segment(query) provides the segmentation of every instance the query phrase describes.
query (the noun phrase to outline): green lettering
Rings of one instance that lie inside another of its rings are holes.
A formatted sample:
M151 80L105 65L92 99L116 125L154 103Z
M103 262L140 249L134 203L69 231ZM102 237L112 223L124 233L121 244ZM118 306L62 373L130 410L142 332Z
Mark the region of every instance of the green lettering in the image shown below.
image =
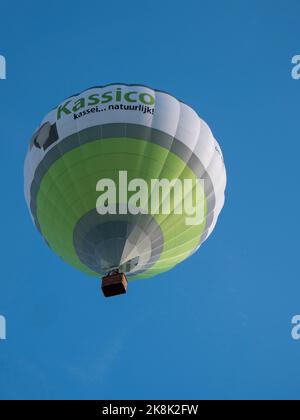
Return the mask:
M116 101L119 102L122 100L122 93L121 88L117 88L116 93Z
M155 99L151 94L147 93L143 93L139 95L139 99L143 104L148 105L154 105L155 101Z
M100 103L99 94L92 94L94 95L90 95L88 99L89 99L89 103L88 104L89 106L96 105Z
M129 92L124 95L125 100L128 102L134 103L132 102L137 102L137 99L132 99L131 96L134 95L135 95L139 92L136 92L132 91L134 92Z
M79 98L81 99L78 99L75 103L74 107L72 108L73 112L76 112L80 110L80 109L85 107L85 99L83 98Z
M112 101L113 97L112 95L112 91L107 91L109 92L105 92L102 96L103 97L101 98L106 100L102 100L102 104L108 103L108 102Z
M62 112L63 112L67 115L71 114L71 111L67 108L68 104L72 101L68 101L63 105L58 107L57 114L57 119L59 120L61 117Z

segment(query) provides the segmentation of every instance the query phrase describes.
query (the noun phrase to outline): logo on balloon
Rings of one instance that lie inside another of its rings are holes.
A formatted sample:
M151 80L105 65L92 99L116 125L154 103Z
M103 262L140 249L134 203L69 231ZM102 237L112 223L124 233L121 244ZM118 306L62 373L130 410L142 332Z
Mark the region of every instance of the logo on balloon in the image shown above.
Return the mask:
M205 220L206 201L205 196L203 179L180 179L176 178L171 180L165 179L155 179L147 180L140 178L135 178L128 180L128 171L119 171L118 177L117 181L107 178L99 180L96 186L96 191L101 193L96 202L96 209L98 214L103 216L109 214L113 215L120 214L124 215L129 214L136 216L140 214L155 215L168 215L172 214L185 217L185 224L189 226L202 225Z
M62 117L73 115L74 121L84 116L101 112L117 110L126 111L138 111L147 114L154 114L155 97L150 92L140 92L136 90L132 90L124 92L121 87L110 90L105 90L101 89L88 95L87 94L67 100L57 108L57 118L58 122Z
M294 67L292 69L292 78L295 80L299 80L300 78L300 55L295 55L292 59L292 64L294 64Z
M6 340L6 320L4 316L2 315L0 315L0 340Z
M6 78L6 60L4 56L0 55L0 80L5 80Z

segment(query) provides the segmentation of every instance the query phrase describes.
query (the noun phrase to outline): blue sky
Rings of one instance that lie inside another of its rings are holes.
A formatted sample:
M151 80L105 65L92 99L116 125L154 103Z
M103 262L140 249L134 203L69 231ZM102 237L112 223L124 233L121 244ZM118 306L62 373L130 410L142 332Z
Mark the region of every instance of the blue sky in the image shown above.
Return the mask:
M300 52L300 2L295 0L160 1L88 1L51 1L46 5L36 1L18 2L4 0L1 4L0 31L0 53L7 59L7 81L0 80L1 190L1 242L0 313L7 318L7 341L0 341L0 399L180 399L299 398L300 379L300 342L291 340L291 317L300 313L299 224L299 116L300 82L291 78L291 58ZM156 278L131 284L128 296L107 300L100 295L98 282L67 266L48 249L31 223L23 195L23 166L28 140L46 112L69 95L93 85L110 83L117 81L146 84L170 92L195 108L211 127L223 150L228 174L227 201L215 231L198 253L172 271Z

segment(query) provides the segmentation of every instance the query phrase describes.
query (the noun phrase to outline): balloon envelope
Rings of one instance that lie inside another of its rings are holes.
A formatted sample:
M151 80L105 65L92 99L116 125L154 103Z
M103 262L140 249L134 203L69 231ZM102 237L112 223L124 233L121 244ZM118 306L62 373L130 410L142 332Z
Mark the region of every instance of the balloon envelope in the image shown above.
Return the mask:
M212 232L224 203L224 194L226 183L226 172L221 151L208 126L193 109L169 94L140 85L113 84L91 88L67 99L45 116L40 126L31 139L25 163L25 196L34 223L50 247L66 262L87 274L100 276L115 268L125 272L130 279L148 277L167 271L194 253ZM201 220L193 224L193 209L200 208ZM160 180L169 181L171 194L165 193Z

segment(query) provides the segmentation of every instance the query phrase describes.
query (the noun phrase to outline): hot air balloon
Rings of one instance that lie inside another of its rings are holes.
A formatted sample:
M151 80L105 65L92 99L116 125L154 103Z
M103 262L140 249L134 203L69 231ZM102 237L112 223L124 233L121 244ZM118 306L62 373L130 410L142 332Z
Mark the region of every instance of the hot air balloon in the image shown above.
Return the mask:
M226 173L221 149L208 126L193 109L170 94L141 85L113 84L93 87L70 97L48 113L31 139L25 162L25 196L32 220L50 248L67 263L91 276L102 277L102 289L105 297L127 292L127 280L151 277L171 269L196 252L213 230L224 203L224 193L226 185Z

